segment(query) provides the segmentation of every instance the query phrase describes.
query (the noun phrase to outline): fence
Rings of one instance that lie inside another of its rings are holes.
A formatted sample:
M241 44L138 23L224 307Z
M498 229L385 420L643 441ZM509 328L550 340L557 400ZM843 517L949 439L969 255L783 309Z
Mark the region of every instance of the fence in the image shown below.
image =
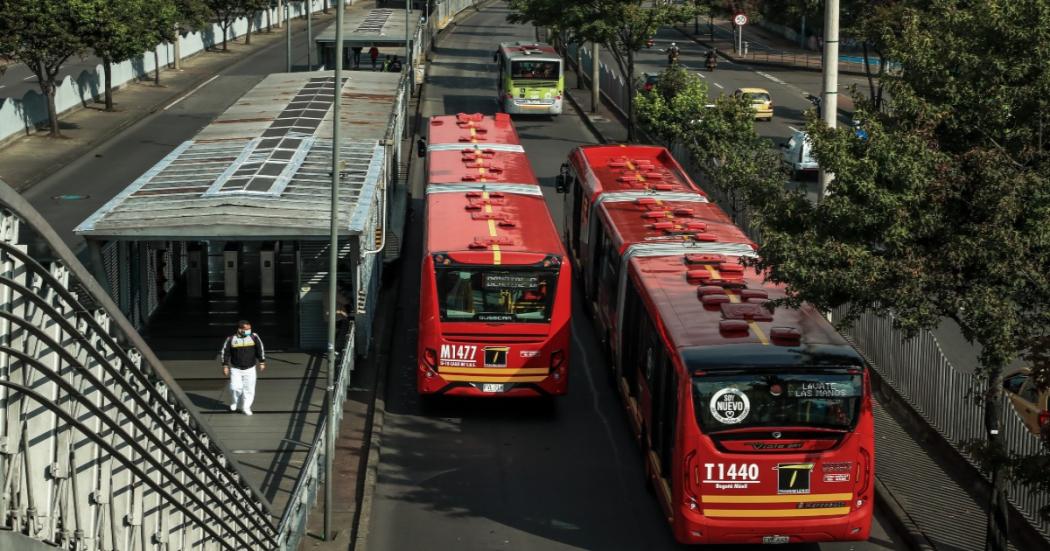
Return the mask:
M78 550L167 548L190 549L274 549L277 532L264 500L248 485L228 453L186 405L191 403L110 298L39 215L18 194L0 182L0 458L0 528L54 545Z
M438 0L434 7L431 17L436 30L444 29L455 17L459 13L463 10L476 4L478 0Z
M0 98L0 142L23 132L28 134L48 120L46 97L37 91L29 91L21 98ZM83 71L77 75L65 77L56 88L56 109L60 113L85 105L104 94L103 68L99 63L94 69ZM154 51L150 50L133 59L112 65L112 85L117 87L136 80L145 79L156 69ZM181 35L179 42L179 55L184 59L222 42L222 29L217 23L201 31ZM175 47L170 44L160 44L156 49L161 65L171 65L175 60ZM229 33L229 40L245 35L249 18L241 17L232 24ZM304 15L306 2L289 2L292 18ZM265 24L267 18L264 11L256 13L253 28L254 33ZM283 21L284 14L275 7L269 10L272 21ZM314 13L321 11L326 2L331 4L333 0L313 0Z
M321 484L326 483L323 479L327 432L327 425L330 420L324 415L320 420L312 446L308 454L299 478L294 487L287 506L278 526L278 550L283 551L291 551L299 548L300 541L305 533L309 513L315 503ZM335 387L335 415L334 422L337 427L341 422L343 414L343 403L345 402L355 359L355 327L351 325L345 337L345 344L338 361L338 370ZM330 411L325 401L325 411Z
M985 383L958 369L944 355L936 338L931 332L923 331L908 341L902 332L893 327L893 318L864 314L845 333L887 383L899 394L939 433L961 453L961 442L985 439L983 411L969 404L968 396L979 396L987 387ZM1042 444L1028 430L1008 399L1003 397L1004 412L1001 437L1010 451L1025 455L1038 453ZM1050 495L1038 493L1017 482L1011 482L1007 491L1010 500L1027 519L1046 536L1050 533L1050 523L1039 520L1038 509L1050 504ZM833 316L845 316L844 307L833 312ZM979 467L970 457L962 453L975 467Z

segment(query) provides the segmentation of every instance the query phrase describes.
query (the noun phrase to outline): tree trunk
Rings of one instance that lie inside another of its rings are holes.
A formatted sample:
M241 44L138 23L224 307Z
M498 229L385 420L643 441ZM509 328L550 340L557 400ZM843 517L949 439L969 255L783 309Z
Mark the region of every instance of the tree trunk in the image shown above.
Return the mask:
M114 107L112 93L112 62L107 56L103 56L104 84L105 111L110 112L114 111Z
M634 103L634 90L635 86L634 79L635 70L634 61L634 50L627 49L627 89L628 93L627 102L627 129L628 133L627 138L627 142L633 142L635 138Z
M159 54L157 48L158 47L154 47L155 71L155 82L154 82L156 86L160 86L160 76L161 66L159 62Z
M271 33L272 31L272 13L271 15L272 10L271 8L267 8L265 12L266 13L267 29L266 33Z
M992 486L988 514L985 549L989 551L1007 551L1008 541L1008 505L1005 490L1006 476L1005 451L1001 436L1003 365L990 366L988 381L989 386L984 397L984 418L989 448L992 458Z
M275 26L279 29L282 28L283 22L282 24L283 4L283 0L277 0L277 9L276 13L278 14L277 21Z
M50 130L49 137L57 138L62 136L60 130L55 97L56 93L54 75L45 75L42 71L36 73L40 87L47 100L48 117Z
M222 26L223 32L223 51L228 51L228 32L230 24L228 22Z
M255 18L254 12L249 12L246 17L247 21L247 30L245 38L245 45L251 45L252 24Z
M322 0L322 10L324 14L328 14L329 12L329 0Z

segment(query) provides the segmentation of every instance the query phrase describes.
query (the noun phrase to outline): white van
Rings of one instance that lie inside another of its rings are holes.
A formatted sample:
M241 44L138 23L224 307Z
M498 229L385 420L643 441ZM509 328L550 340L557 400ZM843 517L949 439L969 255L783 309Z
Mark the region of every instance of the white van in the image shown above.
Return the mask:
M819 167L817 161L812 155L812 145L805 132L796 131L788 141L788 142L781 145L784 163L791 169L791 180L797 180L800 174L817 171Z

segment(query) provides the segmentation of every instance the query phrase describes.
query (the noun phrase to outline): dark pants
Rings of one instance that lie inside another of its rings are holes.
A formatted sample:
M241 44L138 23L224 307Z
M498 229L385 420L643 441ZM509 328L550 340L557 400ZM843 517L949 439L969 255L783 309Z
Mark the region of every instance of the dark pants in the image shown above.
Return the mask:
M353 63L355 68L359 68L360 64L362 49L352 49L353 59Z

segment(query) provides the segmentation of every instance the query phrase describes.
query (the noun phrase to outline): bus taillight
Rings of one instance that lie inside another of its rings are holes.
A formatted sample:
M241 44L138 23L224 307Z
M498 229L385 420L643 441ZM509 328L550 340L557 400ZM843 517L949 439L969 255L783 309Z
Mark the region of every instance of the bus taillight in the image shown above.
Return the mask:
M556 381L561 378L561 368L564 363L564 352L561 350L556 350L551 355L550 373Z
M425 368L423 368L427 377L434 377L434 369L436 368L437 358L436 350L430 348L426 348L424 354L424 359Z

